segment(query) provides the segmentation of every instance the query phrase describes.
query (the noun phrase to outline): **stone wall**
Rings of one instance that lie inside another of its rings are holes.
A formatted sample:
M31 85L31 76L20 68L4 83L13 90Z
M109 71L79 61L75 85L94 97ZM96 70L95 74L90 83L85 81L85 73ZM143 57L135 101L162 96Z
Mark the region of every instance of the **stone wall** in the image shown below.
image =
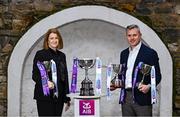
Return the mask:
M45 17L62 10L68 8L75 6L84 5L100 5L104 6L125 12L139 19L148 25L153 29L154 29L165 44L169 50L173 58L174 68L174 99L173 103L174 107L173 109L174 115L180 115L180 46L180 39L179 41L180 35L180 0L0 0L0 116L4 116L7 115L7 70L9 59L14 47L22 35L33 25Z

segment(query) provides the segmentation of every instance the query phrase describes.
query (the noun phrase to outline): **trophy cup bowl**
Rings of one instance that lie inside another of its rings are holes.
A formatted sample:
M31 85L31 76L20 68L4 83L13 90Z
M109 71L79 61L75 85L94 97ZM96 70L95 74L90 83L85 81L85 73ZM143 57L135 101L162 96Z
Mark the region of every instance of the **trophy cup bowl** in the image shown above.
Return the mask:
M89 79L88 74L88 69L92 68L95 64L95 59L91 59L85 58L87 59L78 59L78 64L80 68L85 69L85 79L81 82L80 95L81 96L94 96L94 91L92 85L93 84L91 80Z
M141 66L141 70L140 70L143 75L141 82L138 84L138 88L141 83L142 85L144 81L144 77L149 74L152 66L151 66L147 64L144 64L144 62Z
M50 62L51 61L43 61L44 67L45 67L47 72L50 72L51 67Z
M80 67L84 69L89 69L93 67L95 63L95 59L90 59L86 58L88 59L78 59L78 63L79 67Z
M121 64L111 64L113 69L113 72L117 74L119 74L121 70L121 66L122 68Z
M122 65L120 64L111 64L112 66L114 76L112 77L114 77L111 81L111 86L110 84L111 91L115 90L117 88L122 88L123 87L123 83L121 79L117 78L119 77L117 76L121 74Z
M147 75L149 72L150 74L151 66L147 64L142 64L142 68L141 71L143 75Z

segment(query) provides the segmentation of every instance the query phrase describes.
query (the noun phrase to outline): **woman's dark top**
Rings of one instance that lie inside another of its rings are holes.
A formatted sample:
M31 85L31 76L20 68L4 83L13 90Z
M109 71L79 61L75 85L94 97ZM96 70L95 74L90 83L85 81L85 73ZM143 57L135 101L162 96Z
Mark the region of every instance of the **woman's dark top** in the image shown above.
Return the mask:
M33 81L35 81L34 98L34 99L39 100L52 100L54 99L53 92L55 90L51 89L50 91L50 95L48 96L44 96L42 87L41 78L40 72L37 66L37 61L43 62L46 61L54 60L56 64L57 70L57 77L58 95L59 95L57 99L58 100L60 100L66 103L68 101L70 101L70 98L65 95L69 93L69 90L68 75L66 61L66 57L64 53L60 51L59 50L55 51L49 48L48 50L44 49L37 51L37 52L34 58L33 62L33 66L32 77ZM49 80L52 81L52 79L51 70L48 70Z

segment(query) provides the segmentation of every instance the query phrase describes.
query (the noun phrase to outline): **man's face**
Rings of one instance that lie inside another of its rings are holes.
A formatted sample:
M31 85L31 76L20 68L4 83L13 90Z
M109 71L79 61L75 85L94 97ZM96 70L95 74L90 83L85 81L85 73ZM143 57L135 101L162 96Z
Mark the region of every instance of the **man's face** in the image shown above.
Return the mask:
M127 35L128 42L132 48L133 48L138 45L141 39L141 35L140 31L136 28L131 29L127 30L126 37Z

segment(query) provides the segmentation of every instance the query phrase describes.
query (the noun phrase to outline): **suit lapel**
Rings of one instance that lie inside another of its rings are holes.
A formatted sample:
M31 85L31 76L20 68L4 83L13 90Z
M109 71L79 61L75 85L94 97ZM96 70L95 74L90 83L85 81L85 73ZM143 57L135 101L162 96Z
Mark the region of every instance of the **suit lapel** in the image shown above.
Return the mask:
M124 60L125 64L127 65L128 58L129 54L129 48L128 48L125 53Z
M139 51L134 64L133 70L132 79L134 76L134 72L137 65L138 67L139 62L144 62L142 60L144 52L143 53L144 48L144 44L142 42L142 44Z

